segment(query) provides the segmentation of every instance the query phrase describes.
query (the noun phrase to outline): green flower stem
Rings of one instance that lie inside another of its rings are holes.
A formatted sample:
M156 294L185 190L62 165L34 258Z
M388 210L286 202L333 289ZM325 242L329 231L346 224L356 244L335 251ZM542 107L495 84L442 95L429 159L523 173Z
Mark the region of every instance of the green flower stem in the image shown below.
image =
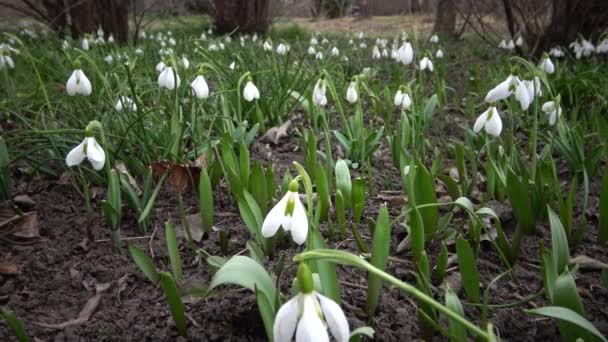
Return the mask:
M492 335L470 322L465 318L436 301L432 297L428 296L413 286L396 278L389 274L375 267L359 256L343 251L338 250L316 249L316 250L300 253L294 257L294 261L299 262L322 259L357 267L377 276L397 287L418 300L430 306L454 320L457 321L483 340L492 341Z

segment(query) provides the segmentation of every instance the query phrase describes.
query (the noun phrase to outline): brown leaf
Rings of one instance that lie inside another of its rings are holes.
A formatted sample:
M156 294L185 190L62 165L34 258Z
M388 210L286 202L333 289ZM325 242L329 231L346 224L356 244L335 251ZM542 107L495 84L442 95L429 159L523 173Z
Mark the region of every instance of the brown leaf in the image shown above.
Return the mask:
M16 263L8 261L0 261L0 274L9 275L14 275L19 273L18 267Z
M32 200L30 196L24 195L17 195L19 196L15 196L13 200L16 205L24 210L29 210L33 209L36 205L35 201Z
M403 207L406 203L406 201L405 197L401 194L395 195L393 194L383 193L382 192L377 195L377 198L388 203L390 207L395 207L399 208Z
M15 229L13 233L15 237L27 239L35 239L40 238L39 231L39 223L36 212L28 212L21 216L19 220L15 224Z
M585 255L580 255L573 258L570 260L570 264L575 264L579 265L581 269L598 270L607 270L608 268L608 264L602 262L598 260L592 258Z
M70 185L71 183L72 176L71 172L67 171L66 171L62 173L57 181L57 184L60 185Z
M281 139L288 136L288 131L291 125L291 120L288 120L279 127L273 127L267 130L265 134L259 139L265 142L272 143L275 145L277 145Z
M168 183L182 193L188 185L191 176L195 184L197 184L200 177L201 167L193 165L180 164L171 162L166 160L155 162L151 162L150 167L153 171L154 177L158 179L167 172L169 174Z
M103 292L107 290L110 286L110 283L104 283L96 286L96 294L88 300L78 315L78 317L61 323L55 324L46 323L42 322L32 322L35 324L46 328L55 329L63 329L69 326L79 325L88 321L91 317L99 305Z

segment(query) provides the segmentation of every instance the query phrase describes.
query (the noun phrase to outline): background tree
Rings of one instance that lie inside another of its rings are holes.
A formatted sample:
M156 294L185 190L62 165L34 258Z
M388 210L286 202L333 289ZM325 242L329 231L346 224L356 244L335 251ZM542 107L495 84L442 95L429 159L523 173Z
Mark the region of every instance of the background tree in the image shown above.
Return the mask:
M444 37L454 37L456 32L456 20L457 14L455 5L453 0L439 0L437 4L435 15L435 20L434 25L433 32L440 34Z
M271 13L271 4L272 0L213 0L212 15L216 30L221 33L226 33L235 31L247 33L260 32L264 32L268 30L270 26L272 18Z

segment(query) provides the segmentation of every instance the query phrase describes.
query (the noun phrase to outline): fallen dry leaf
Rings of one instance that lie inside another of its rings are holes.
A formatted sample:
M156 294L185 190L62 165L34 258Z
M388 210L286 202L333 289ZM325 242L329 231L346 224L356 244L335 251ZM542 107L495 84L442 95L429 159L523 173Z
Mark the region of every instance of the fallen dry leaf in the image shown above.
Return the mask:
M404 195L400 193L396 195L394 194L384 193L382 192L377 195L377 198L383 201L388 203L390 207L400 208L404 206L406 203L406 199Z
M99 305L103 292L110 288L110 283L96 285L96 294L88 300L78 315L78 317L61 323L55 324L46 323L42 322L32 322L35 324L46 328L55 329L63 329L69 326L78 325L87 322L91 317Z
M115 165L116 170L117 170L120 175L126 177L128 182L137 194L140 195L142 194L142 191L137 182L128 171L124 162L120 161L117 161Z
M199 242L201 241L204 235L204 232L202 228L202 221L200 213L189 215L186 216L190 230L190 233L194 241ZM176 226L176 236L180 238L187 238L183 223Z
M581 269L596 270L608 270L608 264L605 263L598 260L585 255L580 255L573 258L570 260L570 264L575 264L579 265Z
M15 224L15 231L12 233L15 237L27 239L33 239L40 238L39 231L39 223L36 212L28 212L21 216L19 220Z
M14 275L19 273L18 267L16 263L8 261L0 261L0 274L9 275Z
M281 139L288 136L288 131L291 125L291 120L288 120L279 127L273 127L267 130L265 134L260 138L261 141L271 143L277 145Z
M182 193L188 185L191 175L194 183L197 184L199 180L201 171L201 167L195 165L174 163L166 160L155 162L151 162L150 167L153 171L154 177L158 179L167 172L169 175L168 180L169 184Z

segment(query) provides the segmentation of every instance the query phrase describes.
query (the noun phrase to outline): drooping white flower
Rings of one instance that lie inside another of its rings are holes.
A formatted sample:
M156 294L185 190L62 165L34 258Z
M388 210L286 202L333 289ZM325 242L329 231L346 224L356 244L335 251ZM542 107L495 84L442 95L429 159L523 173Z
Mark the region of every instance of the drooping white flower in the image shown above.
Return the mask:
M477 118L474 124L473 130L477 134L483 127L487 133L493 136L498 137L502 130L502 122L499 114L496 107L490 107Z
M273 49L272 43L268 40L263 43L263 47L264 51L269 51Z
M96 32L98 37L104 37L104 32L102 27L100 26L99 26Z
M356 103L358 99L357 85L357 81L351 81L347 90L346 97L347 101L352 104Z
M323 60L324 56L322 52L320 51L316 53L315 58L317 60Z
M260 95L258 88L254 85L252 81L247 81L247 82L243 90L243 97L246 101L250 102L254 100L255 99L259 99Z
M425 57L419 62L419 66L420 70L427 70L427 69L431 72L433 72L434 69L432 61L429 58Z
M549 123L551 126L555 125L558 119L561 115L562 114L562 110L561 106L560 106L553 101L548 101L543 104L541 108L544 113L549 116Z
M67 81L66 86L66 91L69 96L80 95L89 96L92 92L92 87L91 83L87 77L81 69L75 69Z
M432 43L438 43L439 41L439 37L435 34L431 36L429 40Z
M157 72L161 72L166 68L166 64L162 61L158 63L155 68Z
M107 40L108 43L114 43L115 41L115 40L112 34L111 33Z
M14 62L10 55L9 56L8 52L0 52L0 70L4 69L5 67L9 69L14 69L15 65L14 66Z
M204 99L208 98L209 94L209 88L207 83L203 75L199 75L192 81L191 85L192 91L195 96L199 99Z
M493 103L503 99L507 98L512 95L516 96L515 97L520 103L522 110L527 110L531 101L530 100L527 89L524 83L520 81L518 77L513 75L509 75L505 80L489 91L485 99L486 103Z
M444 57L444 54L442 50L441 49L437 50L437 51L435 55L436 58L441 59Z
M323 41L322 39L321 44L324 44L325 45L329 43L329 40L327 38L323 38Z
M387 49L385 47L382 51L382 57L387 58L389 55L389 53Z
M596 47L596 53L599 54L603 54L608 53L608 38L604 38Z
M374 45L373 49L372 50L372 59L381 59L381 57L382 57L379 49L377 45Z
M108 62L106 63L111 64L113 62L114 58L112 55L109 55L104 58L105 62Z
M513 50L515 47L515 45L512 39L507 43L506 49L507 47L507 50Z
M552 57L560 58L564 56L565 54L565 53L561 47L554 47L549 51L549 55L554 56Z
M130 97L126 96L121 96L117 101L115 106L115 110L121 112L124 108L128 111L134 112L137 111L137 107L135 103Z
M515 42L515 45L518 46L522 46L524 42L522 37L520 36L518 36Z
M236 66L236 62L234 60L229 66L230 69L233 70L234 70Z
M190 63L190 61L184 56L183 55L179 62L181 67L183 67L185 69L189 69Z
M70 46L70 43L66 40L64 39L62 42L62 48L63 50L67 50Z
M300 245L304 243L308 234L308 220L305 209L299 198L298 191L298 184L297 180L293 180L289 185L289 189L283 197L268 213L263 223L261 232L263 236L267 238L275 235L281 226L286 232L290 232L294 242Z
M397 107L401 107L401 109L406 110L410 108L412 104L412 101L410 96L408 92L401 89L399 89L396 93L394 99L394 105Z
M136 48L134 52L137 55L143 55L144 53L143 49L139 48Z
M318 40L314 37L313 36L310 40L310 44L312 45L316 45L318 44Z
M314 290L311 271L305 263L300 263L297 274L300 293L281 306L276 315L273 328L273 334L275 342L292 342L295 333L295 342L329 342L328 330L337 342L349 342L350 330L345 314L338 304Z
M85 51L89 50L90 46L90 42L89 41L87 37L83 38L81 42L81 46L82 50L86 50Z
M396 57L397 61L401 62L404 65L408 65L412 63L413 59L413 50L412 46L410 42L405 42L397 51Z
M313 90L313 94L312 99L314 104L321 106L325 106L327 104L326 87L326 83L325 79L322 78L317 81Z
M173 46L177 45L176 44L176 40L172 37L168 39L168 43Z
M548 55L544 55L539 65L539 68L544 71L548 74L553 74L555 70L554 64L553 63L549 57Z
M165 88L169 90L174 90L175 88L180 86L181 81L179 76L176 71L174 75L174 70L172 66L168 66L164 69L163 69L158 78L158 87Z
M85 158L88 159L91 164L95 170L101 170L104 166L106 157L103 148L99 145L94 137L90 136L85 138L79 145L74 148L67 154L66 159L66 163L68 167L80 164Z
M316 49L312 46L310 46L307 51L308 54L311 55L315 55L316 53Z
M361 42L363 43L360 43L359 48L361 49L365 49L367 48L367 44L365 42Z
M340 55L340 52L338 48L337 47L333 47L330 52L331 56L336 57Z
M289 50L288 46L282 43L280 44L279 44L276 50L276 52L280 55L285 55Z

